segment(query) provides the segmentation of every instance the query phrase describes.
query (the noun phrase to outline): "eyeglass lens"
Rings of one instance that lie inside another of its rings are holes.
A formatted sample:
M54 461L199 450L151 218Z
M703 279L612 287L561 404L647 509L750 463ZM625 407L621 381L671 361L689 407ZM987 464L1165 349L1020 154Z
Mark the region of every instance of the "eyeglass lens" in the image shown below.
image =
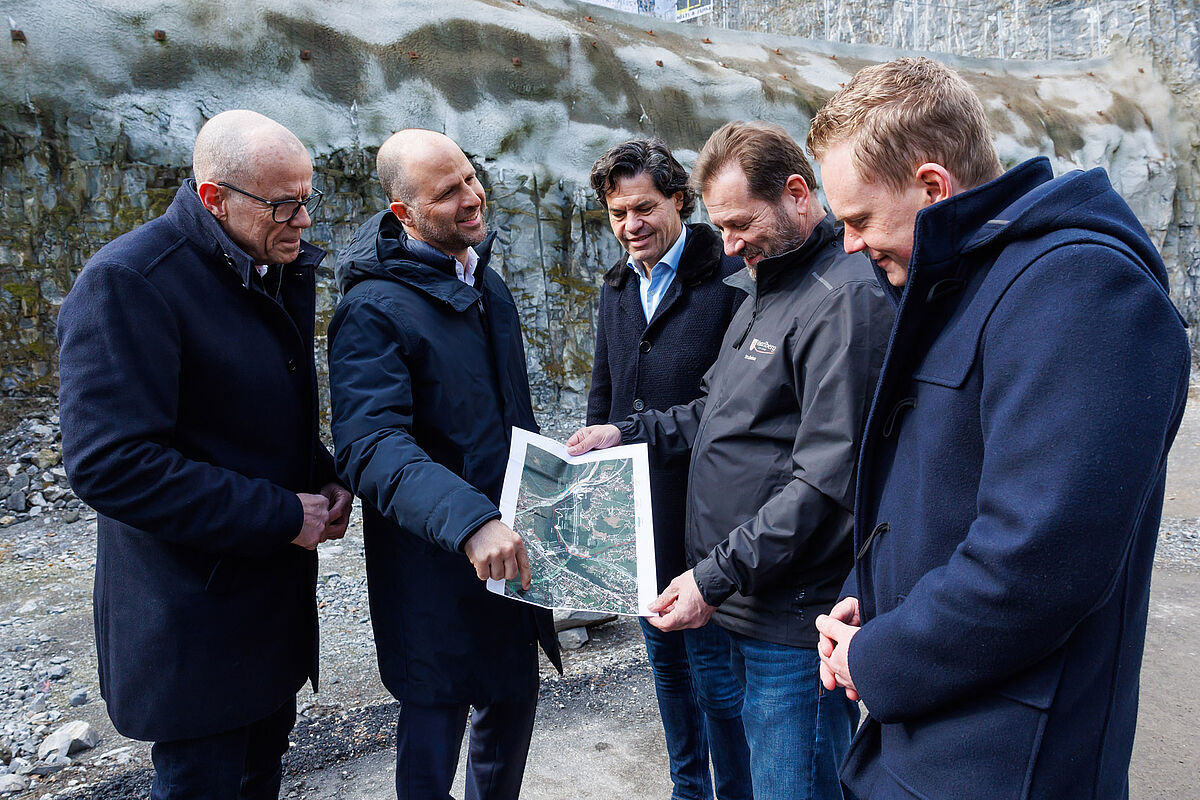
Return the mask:
M303 202L295 201L286 201L273 204L273 218L276 223L281 224L290 222L298 213L301 206L305 207L311 217L321 203L323 195L315 191Z

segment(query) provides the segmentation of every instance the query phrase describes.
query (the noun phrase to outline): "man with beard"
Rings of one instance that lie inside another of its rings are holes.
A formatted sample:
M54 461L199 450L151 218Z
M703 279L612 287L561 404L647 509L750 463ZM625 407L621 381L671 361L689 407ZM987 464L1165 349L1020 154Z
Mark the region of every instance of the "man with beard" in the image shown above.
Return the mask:
M854 471L860 437L894 314L865 256L843 252L841 236L816 200L813 170L797 144L777 125L733 121L715 132L703 147L692 175L715 226L721 230L726 254L743 257L747 268L726 280L748 294L730 324L702 396L689 404L635 414L618 424L583 427L567 441L571 454L637 441L646 441L658 456L691 451L684 547L692 568L675 578L651 607L662 615L650 622L664 631L698 627L712 618L730 634L735 672L746 688L742 716L750 748L753 791L756 799L840 798L837 768L858 722L858 707L840 690L826 691L820 686L815 617L831 608L850 568Z
M550 613L487 592L487 578L530 580L530 567L521 537L499 521L499 502L513 425L535 431L518 316L505 282L488 266L494 236L487 236L484 193L472 164L450 138L427 130L404 130L390 137L378 150L378 173L391 205L365 223L343 253L336 272L343 295L329 328L332 425L338 470L363 503L368 583L375 638L383 682L398 701L396 794L402 799L448 798L470 707L471 726L465 797L482 800L517 800L533 726L538 684L537 641L561 671Z

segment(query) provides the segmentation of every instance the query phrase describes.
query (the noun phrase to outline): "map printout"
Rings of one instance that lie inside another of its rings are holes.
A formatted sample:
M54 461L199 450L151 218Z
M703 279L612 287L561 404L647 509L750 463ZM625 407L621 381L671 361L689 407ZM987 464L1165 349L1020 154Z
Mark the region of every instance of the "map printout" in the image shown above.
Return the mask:
M502 521L523 537L532 571L531 589L522 591L519 581L487 580L490 591L547 608L609 612L628 615L654 616L645 606L657 596L647 450L645 444L627 445L571 457L559 442L515 427L500 505Z

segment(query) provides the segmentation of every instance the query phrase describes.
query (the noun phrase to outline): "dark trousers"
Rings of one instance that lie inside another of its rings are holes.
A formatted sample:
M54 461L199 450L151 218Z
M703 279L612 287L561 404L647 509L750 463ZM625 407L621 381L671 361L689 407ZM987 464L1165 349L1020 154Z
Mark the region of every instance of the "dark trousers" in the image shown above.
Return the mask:
M288 748L288 737L295 723L295 702L294 698L266 718L234 730L199 738L154 743L151 752L155 773L149 800L278 800L282 775L282 757Z
M537 695L526 701L496 703L471 710L467 704L424 706L401 700L397 726L397 756L396 783L398 800L450 800L450 790L457 769L462 740L469 712L471 725L466 772L465 800L518 800L534 723Z

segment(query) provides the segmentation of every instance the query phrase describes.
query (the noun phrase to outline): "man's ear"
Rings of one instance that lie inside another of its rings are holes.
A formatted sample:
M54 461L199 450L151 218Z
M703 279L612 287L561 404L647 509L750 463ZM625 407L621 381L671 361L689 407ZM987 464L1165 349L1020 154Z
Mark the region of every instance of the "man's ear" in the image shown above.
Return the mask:
M217 183L210 181L206 181L197 184L197 192L204 207L219 220L224 220L227 215L226 198Z
M914 178L921 186L924 195L925 205L931 205L953 196L961 190L952 174L943 166L934 162L929 162L916 167Z
M792 174L785 180L784 193L795 202L798 216L802 218L807 216L811 196L811 192L805 180L799 174Z
M407 225L411 224L412 215L407 204L400 201L394 201L388 206L392 212L402 224Z

